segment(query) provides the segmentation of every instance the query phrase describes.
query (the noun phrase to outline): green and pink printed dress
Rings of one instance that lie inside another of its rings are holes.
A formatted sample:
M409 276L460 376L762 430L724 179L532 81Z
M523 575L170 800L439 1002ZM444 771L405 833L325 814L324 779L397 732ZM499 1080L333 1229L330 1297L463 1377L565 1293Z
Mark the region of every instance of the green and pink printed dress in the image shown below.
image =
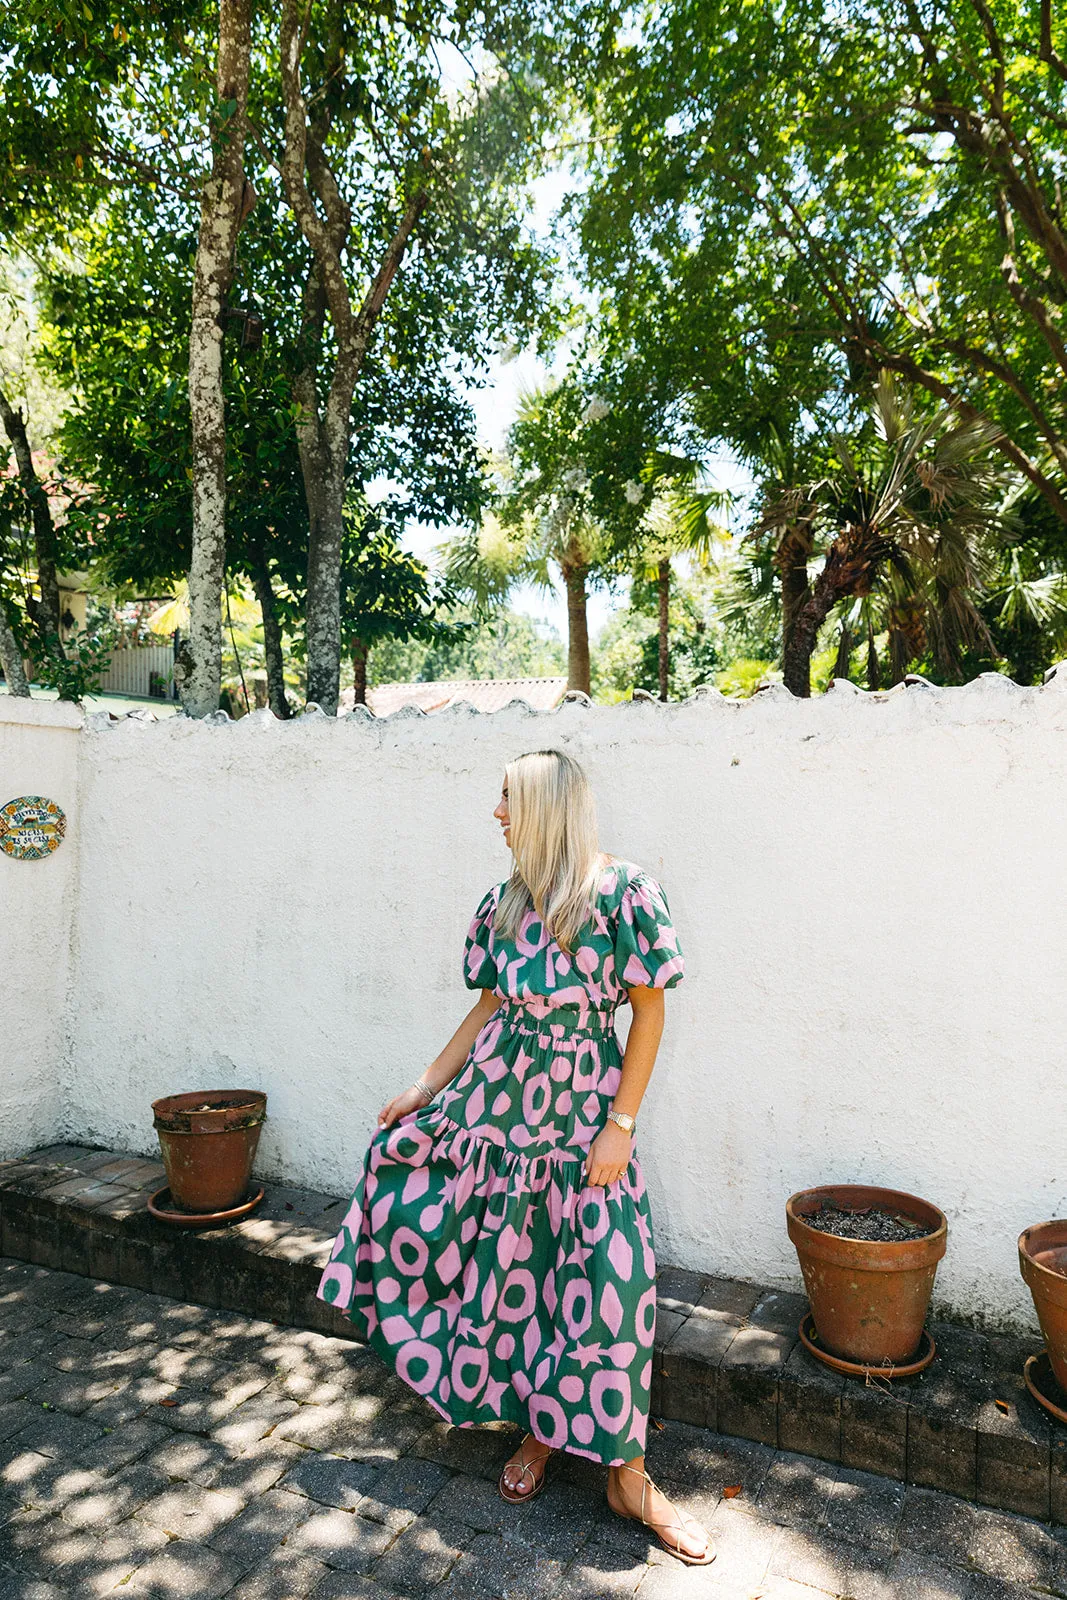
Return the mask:
M360 1336L445 1418L464 1428L508 1418L545 1443L610 1465L630 1460L645 1450L656 1307L654 1241L645 1183L635 1152L623 1177L608 1187L587 1185L583 1166L590 1145L604 1125L621 1077L621 1054L614 1030L615 1012L632 987L672 987L683 979L683 958L661 885L638 866L607 858L591 915L570 957L563 953L531 909L513 941L494 933L494 916L504 885L490 889L477 909L465 943L465 984L499 994L502 1004L479 1032L464 1066L434 1102L377 1131L316 1294L350 1318Z

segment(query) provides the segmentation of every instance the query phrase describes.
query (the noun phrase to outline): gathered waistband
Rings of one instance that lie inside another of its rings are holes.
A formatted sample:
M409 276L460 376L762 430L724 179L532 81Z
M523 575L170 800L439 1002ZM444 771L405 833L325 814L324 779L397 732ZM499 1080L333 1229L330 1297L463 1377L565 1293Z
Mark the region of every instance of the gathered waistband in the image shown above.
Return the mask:
M504 1018L509 1026L536 1033L559 1031L561 1035L579 1034L606 1035L614 1032L615 1007L603 1009L580 1003L553 1003L551 996L533 996L524 998L502 997L498 1014Z

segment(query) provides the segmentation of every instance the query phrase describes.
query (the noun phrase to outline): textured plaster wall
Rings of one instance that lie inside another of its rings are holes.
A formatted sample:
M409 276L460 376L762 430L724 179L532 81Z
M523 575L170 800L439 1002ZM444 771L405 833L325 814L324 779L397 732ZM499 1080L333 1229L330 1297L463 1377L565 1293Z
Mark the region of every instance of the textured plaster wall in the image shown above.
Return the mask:
M77 795L80 715L74 707L18 699L0 695L0 805L24 795L42 795L57 801L67 816L67 837L53 854L39 861L19 861L0 853L0 1159L5 1159L53 1139L63 1116L62 1076L64 1068L72 921L78 847L78 810Z
M1060 1157L1067 1022L1067 667L1044 688L1022 690L995 676L945 692L918 683L874 696L841 687L805 703L774 689L739 704L709 694L680 705L565 706L556 713L401 713L379 722L311 716L283 725L261 712L237 724L90 720L81 740L80 864L64 1134L147 1152L154 1148L149 1100L185 1088L255 1085L270 1095L258 1171L340 1192L353 1187L378 1106L431 1060L472 1000L459 975L463 935L478 898L509 866L492 813L506 757L553 744L582 759L598 791L604 847L644 865L664 882L688 960L688 978L667 996L667 1029L638 1130L661 1260L784 1285L800 1284L782 1213L792 1190L829 1180L887 1183L934 1199L950 1216L949 1252L937 1279L941 1308L996 1324L1032 1325L1014 1239L1026 1223L1067 1213L1067 1178Z

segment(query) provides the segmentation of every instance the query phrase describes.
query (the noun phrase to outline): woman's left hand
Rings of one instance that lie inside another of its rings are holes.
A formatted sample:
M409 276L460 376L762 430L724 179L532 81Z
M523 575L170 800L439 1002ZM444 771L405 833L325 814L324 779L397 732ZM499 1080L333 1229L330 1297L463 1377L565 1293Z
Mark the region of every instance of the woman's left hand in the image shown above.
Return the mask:
M632 1136L614 1122L608 1122L590 1146L586 1162L587 1183L593 1186L607 1186L616 1181L625 1173L631 1159Z

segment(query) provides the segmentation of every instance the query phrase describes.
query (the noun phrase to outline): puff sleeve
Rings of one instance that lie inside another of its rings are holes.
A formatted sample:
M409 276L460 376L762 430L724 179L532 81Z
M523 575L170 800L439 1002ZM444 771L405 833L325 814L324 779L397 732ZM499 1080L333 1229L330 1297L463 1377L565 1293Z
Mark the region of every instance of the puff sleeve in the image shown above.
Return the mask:
M684 960L677 934L673 926L666 896L660 884L647 873L639 872L632 877L620 901L615 939L615 970L618 981L625 987L652 987L665 989L676 986L684 975Z
M464 982L469 989L493 989L497 983L498 971L492 951L493 931L493 916L499 896L498 886L486 892L475 913L466 936L464 955Z

